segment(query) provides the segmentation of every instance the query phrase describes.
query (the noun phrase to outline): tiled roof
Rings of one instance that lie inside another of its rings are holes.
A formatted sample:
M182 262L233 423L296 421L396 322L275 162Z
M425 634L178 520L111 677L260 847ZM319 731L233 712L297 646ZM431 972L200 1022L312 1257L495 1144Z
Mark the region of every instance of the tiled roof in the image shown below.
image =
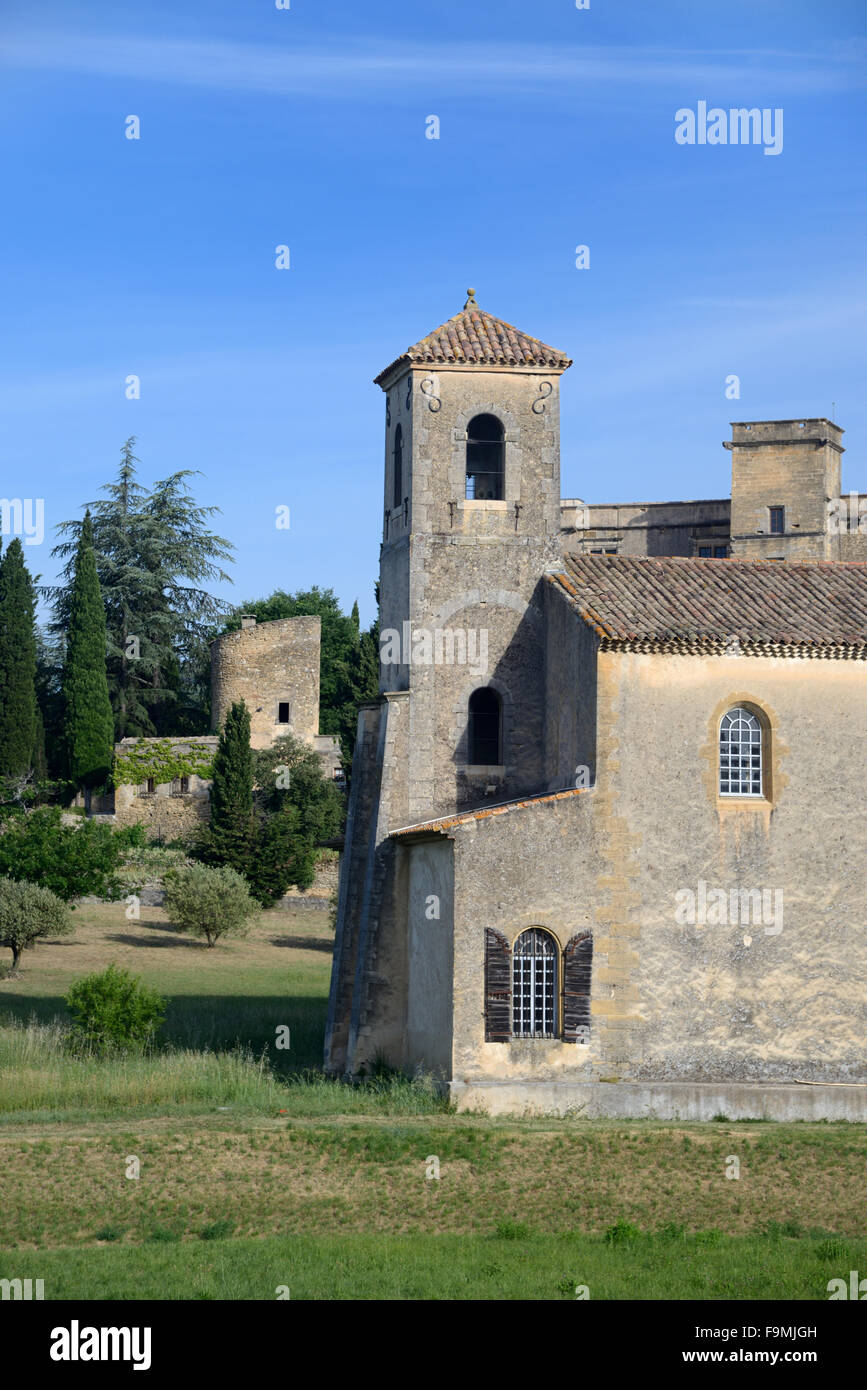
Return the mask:
M471 292L462 311L405 351L374 379L379 386L398 366L411 363L436 365L461 364L519 367L534 366L565 371L572 363L566 354L522 332L511 325L480 310Z
M544 794L481 808L439 819L418 823L392 831L391 836L400 837L428 833L438 833L474 820L478 821L547 803L558 801L576 796L587 790L586 788L570 788L554 793Z
M565 557L564 571L547 577L567 594L585 622L596 631L604 646L646 649L731 650L735 645L764 654L867 657L867 562L791 562L573 555Z

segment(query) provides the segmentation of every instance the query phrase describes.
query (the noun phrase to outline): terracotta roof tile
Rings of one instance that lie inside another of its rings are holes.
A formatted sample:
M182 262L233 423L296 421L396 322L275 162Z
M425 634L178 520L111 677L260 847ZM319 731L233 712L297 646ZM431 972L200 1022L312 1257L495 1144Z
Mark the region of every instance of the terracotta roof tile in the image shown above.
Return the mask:
M605 646L730 647L734 638L743 646L809 654L867 655L867 562L784 562L573 555L565 557L564 572L547 577L567 594L585 622L597 632Z
M375 378L376 384L381 384L398 366L415 363L422 365L491 365L516 368L531 366L564 370L572 364L566 354L522 332L513 326L481 310L471 297L462 311L409 348Z
M479 821L518 810L527 809L580 795L588 790L587 788L569 788L553 793L549 793L511 801L494 806L478 808L474 810L399 828L391 832L391 837L400 837L428 833L440 833L474 820Z

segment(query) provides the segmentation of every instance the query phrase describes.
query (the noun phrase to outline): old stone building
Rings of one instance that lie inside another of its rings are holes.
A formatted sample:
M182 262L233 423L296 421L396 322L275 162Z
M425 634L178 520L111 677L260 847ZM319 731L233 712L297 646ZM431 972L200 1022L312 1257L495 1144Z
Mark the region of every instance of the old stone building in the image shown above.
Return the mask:
M212 727L220 728L232 703L244 699L251 716L251 745L255 748L269 747L278 736L289 733L313 747L319 734L320 642L321 621L318 616L302 616L257 624L255 616L242 616L240 629L221 635L211 644L211 695Z
M402 354L376 378L386 397L385 493L381 561L381 694L360 712L341 878L325 1059L330 1072L356 1074L377 1059L437 1073L460 1105L490 1109L670 1116L867 1117L864 762L867 749L867 521L840 491L841 429L826 419L734 424L731 499L605 508L560 499L558 398L569 357L478 309L471 291L463 311Z
M165 738L126 738L115 745L115 787L108 810L117 826L142 824L154 838L162 841L183 838L208 821L210 812L210 768L219 742L216 736Z
M732 489L730 499L644 504L586 504L576 498L561 503L565 550L573 553L740 558L771 560L810 559L867 559L867 494L841 494L842 429L825 418L808 420L734 423L732 440L723 442L732 455Z
M251 719L251 745L255 750L270 747L277 738L289 733L317 752L325 775L339 781L343 775L339 742L333 735L319 735L320 645L321 619L315 615L258 623L253 615L245 615L238 630L217 637L211 645L211 720L213 730L219 730L232 703L245 700ZM208 773L218 742L218 735L192 738L134 738L122 740L115 748L115 789L110 801L99 808L113 815L116 824L142 823L161 840L186 836L209 818L210 777Z

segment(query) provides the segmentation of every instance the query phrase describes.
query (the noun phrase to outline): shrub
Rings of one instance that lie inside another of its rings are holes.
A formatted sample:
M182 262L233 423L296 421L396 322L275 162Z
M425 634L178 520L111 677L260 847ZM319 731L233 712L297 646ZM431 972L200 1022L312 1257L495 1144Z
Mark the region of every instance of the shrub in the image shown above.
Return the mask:
M129 825L118 828L113 831L113 835L116 842L125 852L139 850L148 848L150 844L145 826L137 822Z
M116 870L130 843L130 832L115 831L107 824L84 819L79 825L62 824L60 807L43 807L27 813L17 812L7 817L0 835L0 874L19 881L37 882L67 902L88 895L106 898L119 898L123 893L116 879Z
M78 1039L85 1042L89 1050L101 1055L119 1051L141 1050L150 1043L164 1018L166 1002L164 998L124 970L112 965L102 972L92 974L76 982L64 999L74 1021Z
M200 1238L204 1240L218 1240L225 1239L231 1236L234 1230L234 1224L225 1218L222 1218L215 1221L200 1232Z
M179 930L206 939L210 948L223 936L246 936L248 920L259 910L243 877L230 867L195 864L171 870L165 876L165 908L170 919Z
M120 1228L109 1225L101 1228L94 1234L94 1239L98 1241L109 1242L113 1242L121 1239L124 1233Z
M628 1244L640 1238L642 1233L637 1227L621 1219L605 1231L605 1239L606 1243L615 1245Z
M47 936L58 937L71 935L74 929L68 907L50 890L30 882L20 882L3 877L0 881L0 946L5 946L12 950L12 972L17 971L22 950L34 945L37 939Z

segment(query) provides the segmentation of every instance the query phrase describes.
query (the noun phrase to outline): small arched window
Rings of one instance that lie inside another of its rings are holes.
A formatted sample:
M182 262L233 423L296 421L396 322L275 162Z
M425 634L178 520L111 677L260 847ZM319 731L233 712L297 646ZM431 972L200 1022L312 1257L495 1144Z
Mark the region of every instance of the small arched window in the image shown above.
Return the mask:
M395 429L393 459L393 508L397 509L401 506L403 499L403 482L402 455L403 449L402 428L399 423Z
M549 933L538 928L532 928L522 933L514 944L512 962L512 1030L515 1037L554 1037L556 1030L557 973L558 953L556 943Z
M744 707L737 707L726 712L721 721L719 739L719 792L721 796L763 796L763 766L762 727L756 715Z
M466 473L466 500L503 500L504 457L504 431L501 422L491 414L479 414L471 420L467 428Z
M500 766L502 760L501 751L502 743L501 732L501 701L498 692L490 687L484 687L473 692L469 699L468 720L468 763L474 765Z

